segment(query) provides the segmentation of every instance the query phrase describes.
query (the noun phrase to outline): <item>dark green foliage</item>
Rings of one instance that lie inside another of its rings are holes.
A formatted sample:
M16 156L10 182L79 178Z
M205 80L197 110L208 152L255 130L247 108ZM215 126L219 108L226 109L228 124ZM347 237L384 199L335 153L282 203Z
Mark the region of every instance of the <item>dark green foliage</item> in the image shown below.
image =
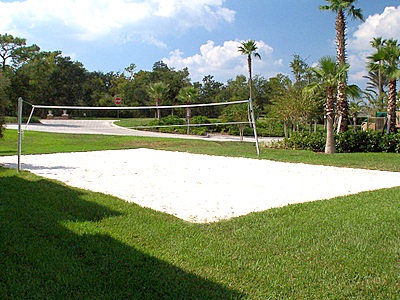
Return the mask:
M260 119L256 121L257 133L259 137L282 137L284 134L283 123L275 119ZM219 125L212 129L216 132L227 133L231 135L239 136L239 130L238 125ZM244 136L253 136L254 134L253 128L246 124L245 123L244 132Z
M385 134L381 132L375 132L369 131L367 132L359 131L355 133L351 131L347 131L336 136L336 147L338 152L346 153L351 152L381 152L400 153L400 134L396 134L392 133L388 134Z
M380 152L379 141L383 135L381 134L368 131L360 131L356 133L352 131L347 131L340 134L335 137L337 151L341 153L358 152Z
M191 127L191 134L198 135L205 135L213 129L213 127L209 126L194 126L196 127ZM191 118L191 124L209 124L211 123L209 119L205 116L196 116Z
M3 137L3 131L5 130L3 126L3 125L5 122L4 123L4 118L2 114L0 112L0 139L4 138Z
M335 136L336 152L340 153L371 152L377 152L400 153L400 134L391 133L387 134L381 132L363 131L357 131L356 133L352 131L347 131L336 135ZM326 138L326 134L322 133L314 133L310 134L294 133L290 138L286 138L279 146L286 148L292 149L311 150L317 152L323 152L324 150Z
M149 123L149 126L160 126L160 127L151 128L153 129L151 130L167 133L182 133L182 134L186 132L186 128L181 126L175 127L163 127L161 126L171 125L184 125L185 121L181 118L177 116L173 115L169 115L169 116L164 117L159 120L154 120Z
M285 138L283 142L284 147L286 147L292 149L311 150L315 152L323 152L325 147L326 135L322 133L317 133L307 134L294 132L289 138Z
M258 135L262 137L280 137L284 136L284 134L283 123L275 119L260 119L256 121L256 126ZM253 135L253 133L250 134Z

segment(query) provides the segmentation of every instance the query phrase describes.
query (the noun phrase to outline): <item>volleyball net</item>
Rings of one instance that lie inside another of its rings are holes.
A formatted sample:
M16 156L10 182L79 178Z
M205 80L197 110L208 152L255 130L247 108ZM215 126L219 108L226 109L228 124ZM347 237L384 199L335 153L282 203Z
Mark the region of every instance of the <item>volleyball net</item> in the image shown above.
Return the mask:
M239 126L248 124L253 130L254 137L256 145L257 154L259 157L259 146L254 113L253 107L251 99L245 100L210 103L205 103L161 106L141 106L123 107L118 106L102 107L80 106L68 106L46 105L36 105L19 98L18 101L18 170L20 170L20 162L22 139L23 130L27 129L36 110L47 110L47 117L52 118L55 111L62 111L61 117L69 118L67 112L76 111L115 111L119 112L124 111L145 111L154 110L158 111L163 110L171 110L172 112L178 110L184 110L184 115L186 115L186 124L169 124L165 125L161 124L151 125L143 125L124 127L128 129L149 130L157 128L180 127L187 127L187 133L190 133L190 127L202 127L228 125L239 125ZM246 120L223 122L190 123L192 110L200 108L206 108L222 106L244 105L248 104ZM31 107L29 116L25 125L24 123L25 128L22 128L23 110L24 104Z

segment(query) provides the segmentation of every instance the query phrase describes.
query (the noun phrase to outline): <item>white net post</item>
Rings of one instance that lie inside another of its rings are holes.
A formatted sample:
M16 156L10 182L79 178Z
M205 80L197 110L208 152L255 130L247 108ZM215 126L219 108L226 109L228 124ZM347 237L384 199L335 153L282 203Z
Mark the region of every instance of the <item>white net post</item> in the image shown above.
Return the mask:
M257 153L258 157L260 156L260 152L258 138L256 127L254 111L253 106L252 99L250 96L249 101L249 103L251 119L252 124L254 133L254 135L256 146Z
M23 101L21 97L18 100L18 114L17 112L18 118L18 172L22 171L21 170L21 162L22 144L22 131L21 129L22 119Z

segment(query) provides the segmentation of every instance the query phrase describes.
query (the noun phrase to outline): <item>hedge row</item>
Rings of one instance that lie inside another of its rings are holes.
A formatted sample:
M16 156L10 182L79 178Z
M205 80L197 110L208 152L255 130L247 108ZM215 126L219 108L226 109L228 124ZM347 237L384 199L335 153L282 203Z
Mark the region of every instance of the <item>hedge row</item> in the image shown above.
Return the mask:
M363 152L383 152L400 153L400 133L395 133L385 134L381 132L361 131L354 132L349 130L349 131L335 135L336 152L340 153ZM292 149L296 149L311 150L317 152L323 152L325 147L326 138L326 134L322 133L314 133L310 134L294 133L291 137L285 139L277 146Z
M158 127L150 129L153 131L185 134L187 130L186 126L182 126L186 124L186 121L181 117L169 115L158 120L154 120L149 123L149 126L151 126L182 125L179 127ZM260 137L280 137L284 135L283 124L274 120L264 119L256 121L257 132ZM213 126L191 126L190 133L196 135L205 135L208 133L226 133L232 135L239 135L238 125L221 124ZM191 118L191 124L207 124L214 123L214 121L210 121L206 116L195 116ZM244 136L254 136L253 128L251 128L247 125L244 129ZM223 122L225 121L219 120L215 122Z

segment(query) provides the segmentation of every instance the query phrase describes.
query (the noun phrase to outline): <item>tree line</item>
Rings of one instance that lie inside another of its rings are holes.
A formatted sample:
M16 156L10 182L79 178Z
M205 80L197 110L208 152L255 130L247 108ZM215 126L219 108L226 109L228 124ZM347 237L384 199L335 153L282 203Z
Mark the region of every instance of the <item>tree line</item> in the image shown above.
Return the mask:
M363 20L362 10L354 8L355 0L325 0L328 4L319 8L336 13L336 23L337 57L322 57L316 67L310 67L305 59L294 53L290 65L292 78L285 74L279 74L268 79L258 74L251 76L251 57L260 58L255 42L251 40L244 42L238 47L238 51L248 56L249 78L239 73L225 83L219 82L211 75L206 75L200 82L192 82L187 68L179 70L170 67L162 61L156 61L150 71L138 70L133 62L122 72L87 71L83 64L63 55L61 51L41 51L38 45L26 46L26 39L12 36L8 34L0 35L0 92L2 123L5 115L16 115L16 100L20 97L33 104L65 106L115 106L114 98L122 99L121 106L148 106L171 105L191 103L209 103L231 101L248 99L251 94L257 117L274 119L283 124L286 137L292 132L302 130L318 123L325 123L328 137L327 144L328 153L333 153L332 142L333 131L343 132L347 130L351 121L355 126L357 114L362 113L372 115L378 111L388 111L388 132L396 132L397 81L400 77L400 46L397 40L377 37L371 41L372 52L367 61L368 79L367 90L361 91L358 87L347 84L347 73L350 65L346 62L345 49L346 16L357 19ZM193 110L180 110L174 111L156 110L156 113L148 111L121 111L121 117L154 117L158 120L167 115L176 114L187 118L196 115L217 118L228 114L240 118L246 118L246 112L213 107ZM106 116L107 112L98 112L96 116Z

